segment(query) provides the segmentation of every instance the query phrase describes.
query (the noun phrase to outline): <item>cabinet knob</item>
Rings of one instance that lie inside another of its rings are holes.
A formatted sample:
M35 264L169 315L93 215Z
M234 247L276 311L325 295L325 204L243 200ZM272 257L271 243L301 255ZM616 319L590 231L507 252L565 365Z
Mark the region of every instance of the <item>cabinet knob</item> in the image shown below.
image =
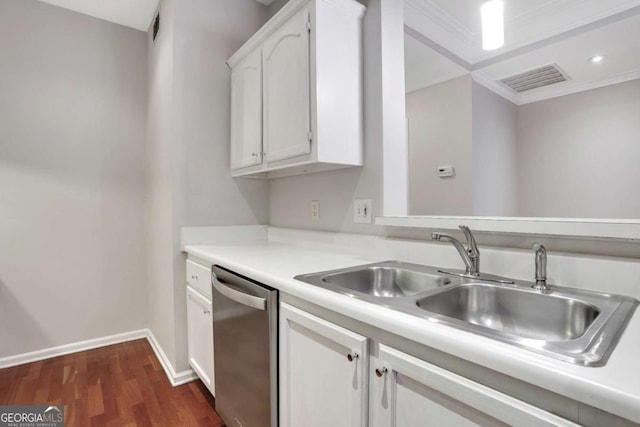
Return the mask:
M198 275L193 275L192 274L191 279L196 280L198 279Z
M258 157L258 155L259 154L255 153L250 154L254 157Z
M351 352L353 353L349 353L347 356L348 361L351 362L354 360L359 358L359 354L356 352Z
M211 311L209 310L205 310L204 309L203 314L207 314L207 315L211 314Z
M376 376L380 378L381 377L386 373L388 372L388 369L385 367L381 368L378 368L375 370Z

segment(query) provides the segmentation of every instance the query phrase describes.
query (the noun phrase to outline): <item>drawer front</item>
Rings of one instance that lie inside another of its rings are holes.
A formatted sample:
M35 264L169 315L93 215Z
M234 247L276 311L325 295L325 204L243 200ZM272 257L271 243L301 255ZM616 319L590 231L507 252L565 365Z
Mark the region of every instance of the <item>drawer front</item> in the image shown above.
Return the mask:
M212 298L211 279L211 273L209 268L196 263L188 259L186 262L187 283L209 298L210 299Z

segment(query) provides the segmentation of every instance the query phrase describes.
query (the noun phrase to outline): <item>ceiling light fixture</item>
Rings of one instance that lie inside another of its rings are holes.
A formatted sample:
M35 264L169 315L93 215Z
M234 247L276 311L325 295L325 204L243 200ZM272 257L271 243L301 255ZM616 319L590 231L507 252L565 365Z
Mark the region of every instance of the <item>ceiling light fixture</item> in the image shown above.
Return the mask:
M602 62L606 57L605 55L596 55L588 59L589 62L594 64Z
M482 43L483 49L488 51L498 49L504 45L504 4L502 0L490 0L483 3L481 7L482 33Z

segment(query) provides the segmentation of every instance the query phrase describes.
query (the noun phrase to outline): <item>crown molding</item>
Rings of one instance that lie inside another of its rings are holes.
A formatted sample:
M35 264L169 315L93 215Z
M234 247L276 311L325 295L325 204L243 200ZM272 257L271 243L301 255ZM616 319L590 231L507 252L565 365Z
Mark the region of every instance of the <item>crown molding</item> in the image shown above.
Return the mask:
M465 26L444 11L429 0L405 0L404 5L404 13L405 25L431 40L437 44L448 50L468 63L472 53L472 47L476 39L473 33Z

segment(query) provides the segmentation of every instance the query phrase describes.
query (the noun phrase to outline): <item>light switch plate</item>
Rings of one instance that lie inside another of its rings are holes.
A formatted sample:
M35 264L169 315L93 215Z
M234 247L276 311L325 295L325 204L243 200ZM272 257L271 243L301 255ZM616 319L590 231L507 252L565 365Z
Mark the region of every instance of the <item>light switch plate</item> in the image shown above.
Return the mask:
M354 223L364 223L368 224L372 223L372 203L371 199L354 199Z
M315 221L319 220L320 218L320 202L317 200L313 200L311 203L311 219Z

